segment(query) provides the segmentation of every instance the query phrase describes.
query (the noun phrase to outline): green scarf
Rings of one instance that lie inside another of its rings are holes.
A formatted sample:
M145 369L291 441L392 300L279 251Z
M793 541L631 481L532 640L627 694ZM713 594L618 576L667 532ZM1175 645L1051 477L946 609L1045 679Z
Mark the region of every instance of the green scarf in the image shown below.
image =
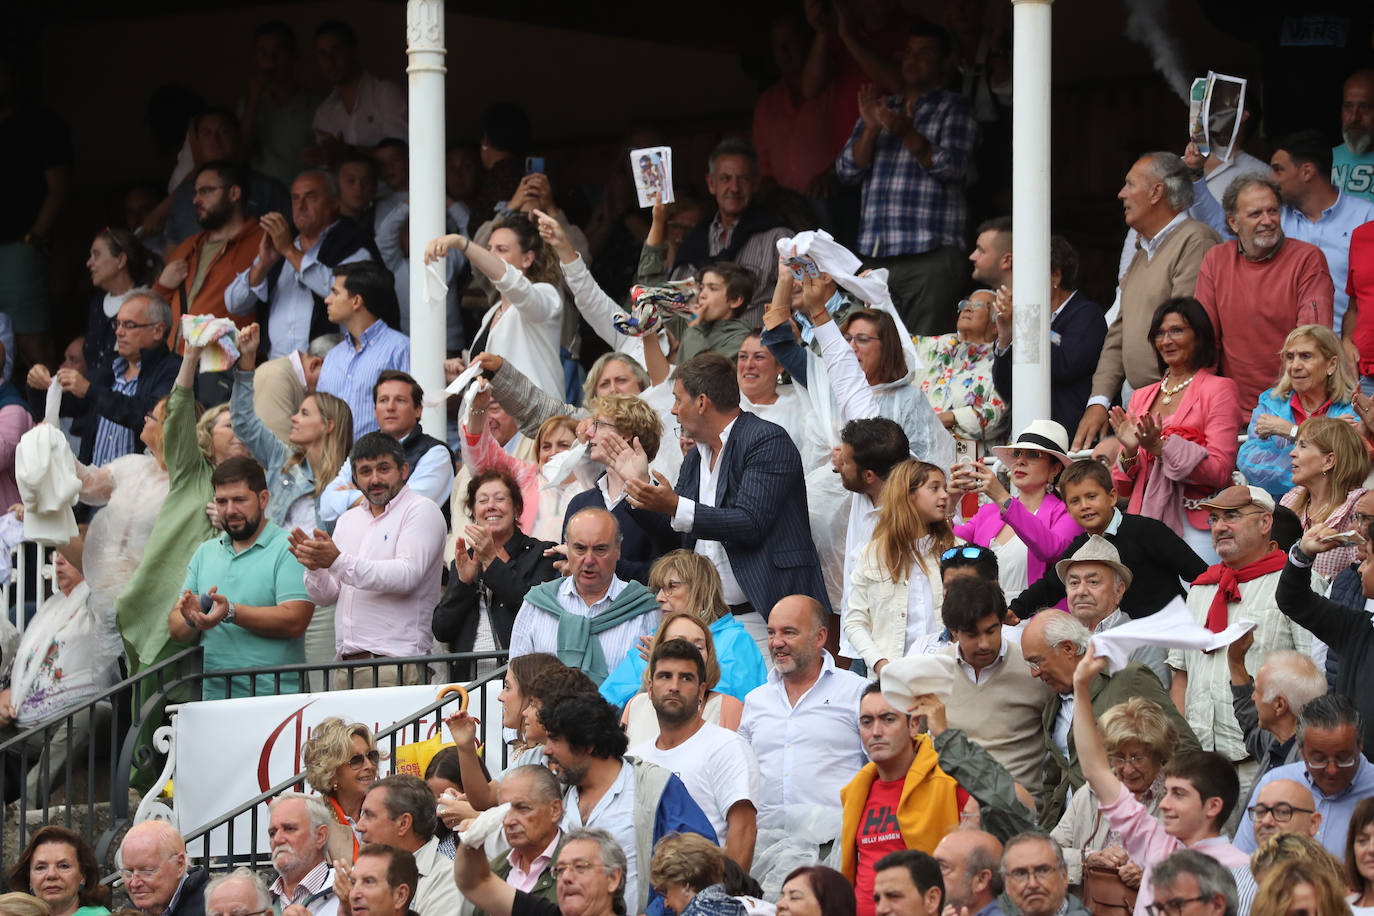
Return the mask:
M531 605L558 618L559 622L556 654L565 665L581 669L599 686L609 673L601 645L596 635L627 621L659 609L653 593L640 582L631 581L607 608L592 618L565 612L558 600L558 589L565 580L557 579L532 587L525 597Z

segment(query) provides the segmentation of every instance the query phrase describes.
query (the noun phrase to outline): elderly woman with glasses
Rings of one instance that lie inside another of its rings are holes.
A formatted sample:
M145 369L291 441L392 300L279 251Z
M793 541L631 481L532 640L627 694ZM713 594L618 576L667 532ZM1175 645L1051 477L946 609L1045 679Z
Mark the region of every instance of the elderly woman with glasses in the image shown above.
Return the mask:
M649 583L664 618L659 631L660 636L665 632L671 614L693 614L709 631L709 638L714 647L714 664L719 667L720 677L713 690L742 702L749 691L763 684L768 676L765 661L756 643L725 603L718 572L709 559L692 551L678 549L661 556L649 570ZM631 652L600 686L601 695L618 707L625 707L636 693L644 689L643 681L650 649ZM705 639L689 633L689 641L700 643Z
M1163 767L1177 749L1179 741L1178 731L1157 702L1141 697L1134 697L1107 710L1098 722L1113 773L1128 790L1145 806L1149 814L1159 819L1159 805L1164 793ZM1074 792L1064 815L1050 835L1063 850L1071 885L1082 885L1091 871L1111 872L1130 888L1139 888L1142 863L1129 862L1120 837L1113 831L1099 809L1098 799L1087 784Z
M330 859L341 858L348 862L353 861L359 847L356 827L364 797L378 775L380 756L371 730L363 723L346 723L338 717L328 717L314 727L311 737L301 749L308 785L325 797L336 819L329 846Z
M942 423L956 437L991 446L1005 435L1010 409L993 385L993 369L996 352L997 328L993 307L997 293L982 288L957 302L956 333L914 338L918 354L925 368L916 372L916 382L926 395Z

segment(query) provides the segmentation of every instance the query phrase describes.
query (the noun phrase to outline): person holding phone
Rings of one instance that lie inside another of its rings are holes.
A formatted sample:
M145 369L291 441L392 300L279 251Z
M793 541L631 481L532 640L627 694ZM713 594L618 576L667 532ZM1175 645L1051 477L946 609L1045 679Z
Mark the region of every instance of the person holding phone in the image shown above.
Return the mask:
M1293 488L1280 499L1279 504L1292 509L1298 516L1304 532L1315 526L1325 526L1339 534L1356 527L1352 519L1356 504L1367 491L1362 484L1370 469L1370 460L1362 438L1350 421L1334 417L1318 416L1307 420L1299 426L1294 446L1291 452ZM1341 571L1357 561L1357 544L1345 542L1319 555L1312 567L1328 583Z

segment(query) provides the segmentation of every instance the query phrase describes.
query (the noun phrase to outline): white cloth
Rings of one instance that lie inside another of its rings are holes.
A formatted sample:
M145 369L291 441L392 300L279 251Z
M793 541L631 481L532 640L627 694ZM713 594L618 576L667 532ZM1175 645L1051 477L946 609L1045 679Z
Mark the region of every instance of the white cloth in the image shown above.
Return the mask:
M657 714L647 693L639 692L634 695L626 705L624 717L624 726L631 747L656 741L660 733L660 729ZM701 716L708 723L719 726L721 722L725 694L713 690L702 708Z
M18 713L17 724L27 727L54 716L112 685L116 679L115 657L108 654L103 625L87 605L91 589L82 581L67 595L57 593L46 602L27 627L16 650L11 676L11 703Z
M1097 633L1092 638L1095 657L1107 657L1109 674L1115 674L1127 666L1131 652L1141 647L1154 646L1183 650L1197 650L1208 654L1231 644L1256 627L1255 621L1244 619L1237 620L1218 634L1197 623L1182 599L1176 597L1157 613L1123 623Z
M679 498L677 509L671 522L673 530L686 533L692 530L697 503L710 507L716 507L718 484L726 466L719 458L712 467L712 451L707 443L697 442L696 447L700 457L698 499ZM694 552L710 560L719 573L725 603L732 606L746 603L748 599L734 574L725 545L720 541L698 538L695 543ZM727 424L721 432L719 456L723 454L737 419Z
M867 761L858 729L859 702L868 680L836 666L827 652L817 681L792 706L779 672L771 669L767 682L746 695L739 733L751 745L765 778L757 800L760 826L781 825L785 808L790 805L808 804L839 808L839 792Z
M694 800L710 820L720 842L724 844L727 833L727 816L732 807L742 801L753 806L760 793L761 777L757 761L748 743L735 732L707 722L693 735L675 748L662 750L653 739L630 749L630 754L669 769L679 777Z
M542 390L552 396L562 399L564 386L561 360L559 353L562 323L563 299L557 288L547 283L533 283L511 265L507 265L504 275L492 285L509 301L509 306L492 328L491 326L502 306L499 301L486 312L474 340L486 336L486 350L512 362Z
M22 435L15 451L14 466L16 483L25 509L24 518L25 538L45 546L62 546L79 533L72 508L80 496L81 482L76 473L76 459L58 421L62 389L54 383L47 391L45 420Z
M420 876L412 907L419 916L451 916L456 913L463 902L452 873L452 861L439 850L437 836L432 838L413 855Z
M1019 537L1014 536L1000 545L994 541L989 547L998 560L999 582L1003 589L1005 600L1009 602L1019 595L1028 585L1028 547Z
M883 668L880 678L883 698L893 707L904 712L910 709L918 695L933 694L943 702L947 701L952 694L955 674L955 661L953 656L941 653L917 655L893 660Z

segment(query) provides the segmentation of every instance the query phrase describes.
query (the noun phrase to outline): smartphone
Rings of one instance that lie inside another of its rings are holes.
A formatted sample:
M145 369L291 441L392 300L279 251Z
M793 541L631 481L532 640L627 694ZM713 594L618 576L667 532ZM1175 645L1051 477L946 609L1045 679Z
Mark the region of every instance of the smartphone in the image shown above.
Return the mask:
M1366 543L1366 538L1356 530L1351 530L1341 532L1326 536L1321 540L1334 543L1340 546L1360 545Z
M544 157L527 157L525 161L525 174L545 173L545 161Z

